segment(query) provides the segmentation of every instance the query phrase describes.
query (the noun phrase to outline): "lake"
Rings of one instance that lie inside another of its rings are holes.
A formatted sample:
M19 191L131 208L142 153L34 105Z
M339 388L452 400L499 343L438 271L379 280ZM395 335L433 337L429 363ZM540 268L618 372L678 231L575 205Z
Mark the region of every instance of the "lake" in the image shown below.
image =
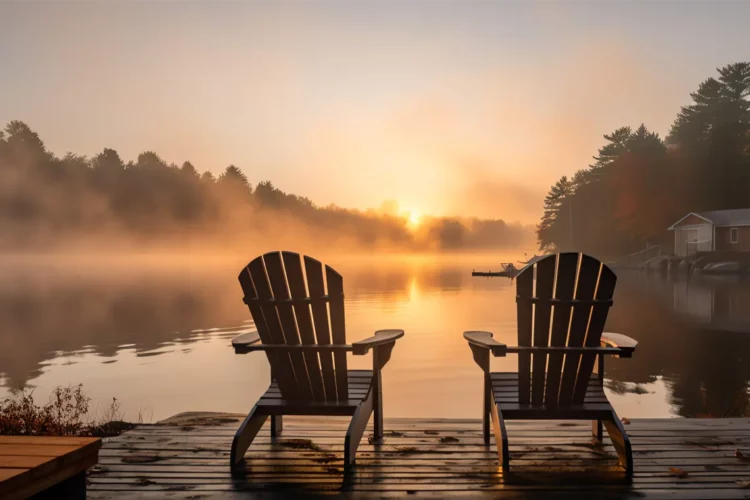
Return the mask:
M0 393L7 394L10 388L33 389L36 401L44 401L55 386L82 383L95 408L103 409L116 396L127 420L156 421L186 410L246 413L269 383L269 368L263 353L235 355L229 343L233 336L254 329L236 277L244 262L240 259L158 258L137 261L80 257L73 259L3 259L0 296ZM384 372L384 415L406 417L480 417L482 376L461 333L466 330L490 330L500 342L516 345L515 282L504 278L471 278L471 269L497 269L501 260L516 260L521 254L485 256L327 258L326 262L344 275L347 333L350 342L369 337L376 329L399 328L406 330ZM621 271L606 330L626 334L640 341L633 359L609 359L606 367L607 391L620 417L735 416L749 411L750 341L750 285L740 278L665 278ZM493 370L516 370L516 357L494 358ZM371 357L350 357L351 368L369 368Z

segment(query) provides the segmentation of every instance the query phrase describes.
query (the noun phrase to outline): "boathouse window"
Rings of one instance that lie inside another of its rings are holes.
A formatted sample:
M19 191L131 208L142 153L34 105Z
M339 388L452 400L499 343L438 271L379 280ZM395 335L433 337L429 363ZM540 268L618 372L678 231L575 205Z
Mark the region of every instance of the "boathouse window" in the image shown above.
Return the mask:
M730 244L734 244L738 243L739 238L738 229L739 228L730 228Z

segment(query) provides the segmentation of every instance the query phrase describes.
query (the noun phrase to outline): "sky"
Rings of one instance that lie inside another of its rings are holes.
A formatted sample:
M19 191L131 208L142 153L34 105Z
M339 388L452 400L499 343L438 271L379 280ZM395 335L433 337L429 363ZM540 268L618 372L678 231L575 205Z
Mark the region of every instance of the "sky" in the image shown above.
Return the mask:
M149 149L173 163L189 160L201 171L221 172L229 163L239 166L253 183L268 179L283 190L308 197L317 203L365 209L394 199L403 210L421 214L479 216L533 224L541 214L544 195L557 178L587 166L604 141L602 135L624 125L645 125L664 136L681 106L690 103L689 94L719 66L750 59L750 2L730 1L585 2L437 1L302 1L298 2L222 1L0 1L0 125L19 118L37 131L52 152L94 155L106 147L115 148L126 161Z

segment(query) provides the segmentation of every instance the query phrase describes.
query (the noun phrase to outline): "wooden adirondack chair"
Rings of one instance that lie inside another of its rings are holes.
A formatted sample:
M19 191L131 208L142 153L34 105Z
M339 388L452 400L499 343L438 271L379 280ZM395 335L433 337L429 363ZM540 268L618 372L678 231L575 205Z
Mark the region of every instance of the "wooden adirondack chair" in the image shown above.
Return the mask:
M503 472L509 472L510 460L505 419L592 419L594 436L600 441L605 426L628 478L632 480L633 462L630 442L623 426L603 390L604 354L630 358L638 342L626 336L602 332L612 300L616 279L615 273L596 259L579 253L563 253L548 256L524 268L517 277L518 347L509 347L493 339L491 332L469 331L464 333L477 363L484 372L484 407L483 430L485 443L489 443L489 429L491 420ZM489 352L496 356L518 353L518 373L491 373ZM597 376L592 378L593 368L598 358Z
M305 255L303 268L300 255L290 252L272 252L256 258L240 271L239 280L257 331L236 337L232 342L236 353L241 354L260 350L265 351L271 367L271 384L236 432L231 448L231 466L242 461L247 450L267 418L271 416L271 435L275 437L282 432L282 415L343 415L352 417L345 439L345 468L353 464L358 446L370 417L374 413L374 436L379 440L383 434L381 370L389 359L396 340L404 335L404 330L379 330L370 338L346 345L343 284L342 277L330 267L325 266L325 279L322 263ZM348 370L346 352L363 355L373 349L373 370Z

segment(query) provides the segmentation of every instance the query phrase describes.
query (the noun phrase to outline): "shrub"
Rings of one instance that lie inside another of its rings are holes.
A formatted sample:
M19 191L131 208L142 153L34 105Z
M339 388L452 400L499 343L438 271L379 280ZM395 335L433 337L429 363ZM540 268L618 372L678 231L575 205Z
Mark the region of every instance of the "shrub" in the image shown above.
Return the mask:
M115 397L102 417L97 419L89 416L89 404L91 399L83 391L82 385L71 387L57 387L51 394L47 403L41 406L37 405L33 396L33 391L21 390L12 390L10 396L0 400L0 435L43 435L66 436L94 436L101 437L117 435L135 426L121 420L120 406Z

